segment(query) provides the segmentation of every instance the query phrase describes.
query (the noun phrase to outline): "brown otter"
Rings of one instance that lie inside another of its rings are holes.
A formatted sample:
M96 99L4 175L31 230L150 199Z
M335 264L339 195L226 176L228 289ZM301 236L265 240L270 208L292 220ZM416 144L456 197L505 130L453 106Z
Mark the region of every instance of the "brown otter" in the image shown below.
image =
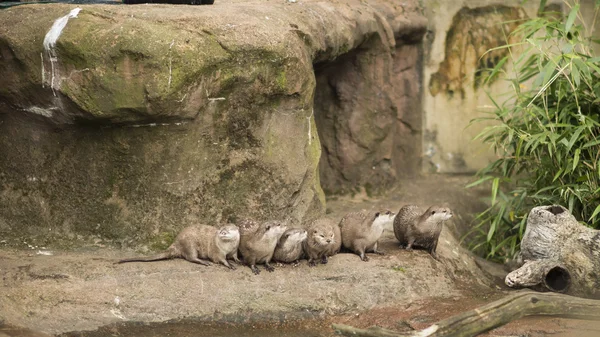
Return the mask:
M237 255L238 246L240 242L240 234L238 228L234 225L226 225L220 228L204 225L196 225L185 228L178 234L173 243L166 251L157 255L150 257L139 257L120 260L118 263L133 262L146 262L177 258L183 258L188 261L204 265L210 265L210 263L201 259L208 259L215 263L221 263L231 269L237 269L226 260L231 257L235 262L239 262Z
M370 259L364 254L367 252L372 252L383 256L383 252L377 250L378 245L378 241L382 234L385 227L393 222L394 218L394 213L388 210L376 212L353 212L346 215L341 219L340 224L343 246L353 252L359 255L362 261L367 261Z
M400 241L400 246L410 250L414 246L425 248L436 260L437 258L436 249L443 222L452 217L452 211L446 207L432 206L426 210L414 205L408 205L401 208L394 221L394 231L396 238Z
M326 218L314 220L310 225L308 231L308 237L303 244L303 249L308 258L309 266L316 266L316 259L320 259L322 264L326 264L328 261L327 257L334 255L339 251L339 247L341 243L341 237L339 227L333 220Z
M259 223L251 220L244 220L240 225L240 238L239 250L246 264L250 267L254 274L258 275L260 271L256 266L257 263L264 263L266 270L270 272L274 271L274 267L269 264L272 258L278 241L286 229L286 225L280 221L267 221Z
M278 241L273 257L273 260L286 263L296 263L302 257L303 251L302 243L306 240L307 236L307 231L303 229L296 228L292 228L287 230Z

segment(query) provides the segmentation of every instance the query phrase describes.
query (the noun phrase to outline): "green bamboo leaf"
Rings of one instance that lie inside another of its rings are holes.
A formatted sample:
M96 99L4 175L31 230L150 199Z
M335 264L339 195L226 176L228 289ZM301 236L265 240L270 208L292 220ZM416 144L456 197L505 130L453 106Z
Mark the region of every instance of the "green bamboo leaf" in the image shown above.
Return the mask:
M593 57L588 59L587 58L587 62L590 62L595 63L600 62L600 57Z
M592 146L598 145L600 144L600 140L593 140L595 141L591 141L583 145L582 148L584 149L588 148Z
M494 177L490 176L487 176L480 179L465 186L465 188L470 188L478 185L484 182L492 179Z
M572 63L571 64L571 75L575 84L576 88L580 86L580 74L578 68L574 62Z
M494 221L492 221L491 225L486 238L488 243L490 242L495 232L496 228L496 222Z
M574 157L573 166L572 172L574 172L576 168L580 158L580 155L581 149L577 148L579 149L576 149Z
M592 63L588 63L588 66L595 70L596 72L600 73L600 67L599 67Z
M499 178L495 177L492 183L492 196L491 205L493 206L495 203L497 197L499 184Z
M554 73L555 69L555 63L551 60L549 60L544 67L540 73L540 76L542 76L542 80L540 84L541 85L545 85L552 77Z
M600 203L595 209L593 213L589 219L589 221L592 221L600 212Z
M553 182L555 182L563 172L565 170L562 168L560 168L558 172L555 175L552 181Z
M582 58L577 58L573 60L574 64L576 65L578 69L582 74L585 79L590 80L591 78L591 73L588 66L580 59Z
M575 20L578 12L579 10L579 4L576 4L571 10L568 16L567 20L565 24L565 32L569 32L572 27Z
M567 145L567 151L570 151L575 143L579 138L580 135L583 130L584 132L585 127L579 127L573 134L571 138L571 139Z

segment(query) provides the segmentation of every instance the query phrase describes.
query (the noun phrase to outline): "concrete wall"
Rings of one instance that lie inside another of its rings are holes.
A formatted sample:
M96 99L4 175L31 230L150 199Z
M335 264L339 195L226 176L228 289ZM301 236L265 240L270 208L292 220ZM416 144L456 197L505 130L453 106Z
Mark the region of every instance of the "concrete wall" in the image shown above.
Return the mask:
M493 67L503 55L503 50L480 57L489 49L506 43L505 34L516 26L505 21L534 16L538 9L539 1L528 1L521 7L521 0L496 1L492 0L464 0L460 1L438 0L424 0L423 4L429 23L429 29L425 42L425 59L423 73L423 107L424 111L423 132L423 170L430 172L461 173L473 172L485 166L495 158L494 151L480 141L472 139L483 130L484 125L480 123L467 127L472 119L485 116L485 112L493 112L492 104L486 94L486 90L496 96L509 90L508 83L501 80L496 81L489 86L480 84L482 77L476 74L477 68ZM547 1L554 6L561 6L562 1ZM589 1L593 9L593 1Z

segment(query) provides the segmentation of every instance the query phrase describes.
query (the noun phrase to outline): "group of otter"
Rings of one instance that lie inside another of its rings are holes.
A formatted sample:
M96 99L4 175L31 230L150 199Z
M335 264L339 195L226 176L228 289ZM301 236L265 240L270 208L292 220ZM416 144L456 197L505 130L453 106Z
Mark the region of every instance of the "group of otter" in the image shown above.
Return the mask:
M254 274L261 273L256 264L264 264L266 270L271 272L275 269L270 264L271 260L286 263L296 263L303 258L307 258L309 266L314 266L319 262L326 264L328 257L338 253L342 246L360 256L361 260L368 261L367 253L383 254L378 248L378 242L386 226L393 222L394 233L403 248L409 250L415 247L426 249L437 260L436 249L443 222L452 216L452 212L448 208L435 206L430 207L425 211L417 206L409 205L401 208L397 215L388 210L376 212L354 212L346 214L338 223L328 218L317 219L310 224L307 229L289 228L282 221L268 221L260 222L249 220L242 221L238 226L229 224L219 228L206 225L197 225L188 227L182 230L168 249L164 252L152 257L140 257L121 260L117 263L132 262L145 262L176 258L183 258L188 261L204 265L211 265L207 260L224 265L231 269L237 269L228 260L239 263L238 250L241 255L244 263L250 267Z

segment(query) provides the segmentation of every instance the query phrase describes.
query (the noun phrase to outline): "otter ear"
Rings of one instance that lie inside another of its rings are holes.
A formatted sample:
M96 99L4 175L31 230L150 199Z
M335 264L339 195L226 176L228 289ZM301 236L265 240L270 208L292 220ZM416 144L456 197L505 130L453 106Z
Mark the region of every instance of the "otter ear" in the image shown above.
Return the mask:
M375 212L375 217L379 217L380 213L378 211L376 214Z

